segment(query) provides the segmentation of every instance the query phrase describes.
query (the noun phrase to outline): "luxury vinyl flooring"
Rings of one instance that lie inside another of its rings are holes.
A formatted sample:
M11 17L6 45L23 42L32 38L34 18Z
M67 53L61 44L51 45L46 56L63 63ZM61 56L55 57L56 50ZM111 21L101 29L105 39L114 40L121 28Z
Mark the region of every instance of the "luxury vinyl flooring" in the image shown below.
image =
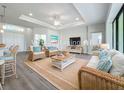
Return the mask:
M56 88L51 84L43 78L41 77L36 73L28 68L24 63L24 62L27 58L28 57L27 53L18 53L17 56L17 73L18 77L16 80L14 77L10 78L6 78L5 80L5 84L3 88L5 89L3 90L32 90L30 89L37 90L54 90L58 89Z
M4 90L57 90L57 88L55 87L42 77L41 77L36 73L27 67L24 63L24 62L27 58L28 57L28 53L24 53L24 52L22 53L18 53L17 56L17 73L18 77L16 80L14 77L8 78L5 79L5 85L3 87ZM90 59L91 56L87 55L83 55L75 54L75 55L77 58Z

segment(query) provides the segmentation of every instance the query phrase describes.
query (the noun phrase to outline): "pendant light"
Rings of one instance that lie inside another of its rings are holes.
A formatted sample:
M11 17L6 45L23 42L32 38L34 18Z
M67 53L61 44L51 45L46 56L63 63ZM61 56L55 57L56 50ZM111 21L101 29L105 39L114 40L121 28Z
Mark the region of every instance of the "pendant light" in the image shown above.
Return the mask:
M3 33L4 33L4 31L6 28L4 20L5 16L5 12L6 6L5 5L1 5L1 6L3 9L3 14L0 14L0 15L2 26L0 29L0 32Z

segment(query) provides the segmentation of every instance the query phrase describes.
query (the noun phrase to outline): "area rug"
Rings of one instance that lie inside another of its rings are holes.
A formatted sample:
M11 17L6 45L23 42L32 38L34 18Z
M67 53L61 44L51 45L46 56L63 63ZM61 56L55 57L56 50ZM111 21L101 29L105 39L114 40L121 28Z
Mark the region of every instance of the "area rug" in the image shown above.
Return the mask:
M46 59L39 60L39 61L32 62L28 61L24 63L34 71L36 72L41 76L47 80L53 85L57 88L59 89L66 90L75 90L79 89L78 78L78 72L80 68L88 63L88 60L80 59L76 59L75 63L72 64L67 67L62 71L59 71L61 70L57 68L53 66L52 67L52 63L50 58L46 58Z

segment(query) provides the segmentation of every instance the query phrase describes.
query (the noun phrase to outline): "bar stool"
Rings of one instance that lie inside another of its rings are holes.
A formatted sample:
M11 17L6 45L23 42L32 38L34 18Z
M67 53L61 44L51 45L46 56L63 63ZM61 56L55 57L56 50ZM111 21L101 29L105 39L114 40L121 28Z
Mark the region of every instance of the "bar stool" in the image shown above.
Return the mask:
M4 56L5 62L5 77L10 77L14 75L17 77L16 74L16 57L17 51L19 47L17 44L11 51L11 55L9 56Z
M0 69L1 73L1 81L2 85L4 85L5 73L5 61L4 60L0 60L0 65L1 71Z
M0 84L0 90L3 90L1 83Z

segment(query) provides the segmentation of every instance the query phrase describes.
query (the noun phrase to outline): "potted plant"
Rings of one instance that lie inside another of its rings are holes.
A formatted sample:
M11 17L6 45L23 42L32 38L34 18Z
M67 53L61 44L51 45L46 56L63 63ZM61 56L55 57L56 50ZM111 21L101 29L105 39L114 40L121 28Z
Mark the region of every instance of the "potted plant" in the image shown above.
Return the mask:
M39 45L41 46L41 50L43 48L44 44L44 40L42 39L39 40Z

